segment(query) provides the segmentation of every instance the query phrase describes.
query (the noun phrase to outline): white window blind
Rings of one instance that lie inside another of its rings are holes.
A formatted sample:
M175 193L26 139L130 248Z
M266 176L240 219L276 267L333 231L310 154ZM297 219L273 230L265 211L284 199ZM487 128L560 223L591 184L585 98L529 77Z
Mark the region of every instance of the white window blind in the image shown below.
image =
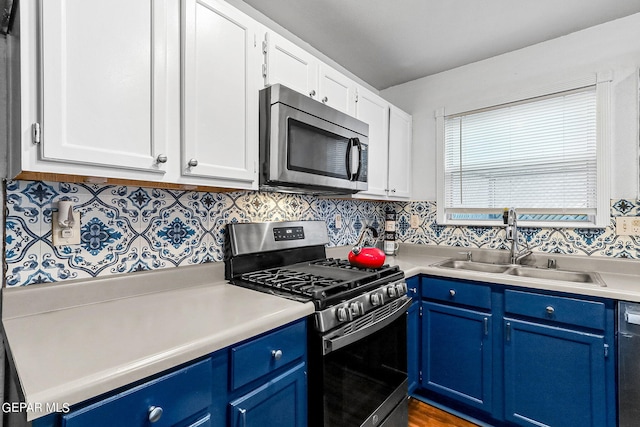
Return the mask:
M594 216L598 205L597 188L597 129L596 86L590 87L478 111L445 117L444 126L444 200L446 212L468 213L513 207L529 213L539 212L560 214L575 213L571 218ZM496 216L488 215L487 220ZM553 215L554 221L560 217Z

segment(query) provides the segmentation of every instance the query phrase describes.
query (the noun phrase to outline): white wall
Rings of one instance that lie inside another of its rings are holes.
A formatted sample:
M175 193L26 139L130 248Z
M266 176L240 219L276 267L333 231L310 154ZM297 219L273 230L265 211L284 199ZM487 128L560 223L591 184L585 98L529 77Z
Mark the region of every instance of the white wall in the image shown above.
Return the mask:
M413 115L414 173L413 200L436 200L436 179L435 110L444 107L470 105L475 107L492 105L494 99L518 92L546 87L557 82L567 81L601 71L613 70L613 108L612 187L611 198L637 199L638 195L638 69L640 65L640 13L519 50L393 87L380 92L383 97Z

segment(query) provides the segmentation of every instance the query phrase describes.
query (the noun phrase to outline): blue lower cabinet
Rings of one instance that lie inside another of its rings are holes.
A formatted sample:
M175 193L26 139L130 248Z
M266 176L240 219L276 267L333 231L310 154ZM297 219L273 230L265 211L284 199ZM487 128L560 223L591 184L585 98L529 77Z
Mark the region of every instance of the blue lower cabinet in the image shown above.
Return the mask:
M113 396L64 415L61 418L61 427L94 427L109 426L132 427L145 426L151 424L160 427L192 424L188 419L199 418L206 418L207 414L198 418L198 414L207 410L212 399L211 383L212 377L212 370L210 358L181 369Z
M34 420L32 427L182 427L265 426L302 427L306 425L307 416L306 343L306 320L301 320L213 353L207 358L106 396L73 406L68 414L53 413Z
M429 302L423 302L422 335L422 379L421 386L425 389L456 400L483 411L492 412L492 349L491 314L468 309Z
M607 420L605 360L606 350L604 336L506 318L504 322L505 329L504 364L505 403L506 419L518 425L527 426L599 427L610 425Z
M301 363L285 373L271 380L262 386L235 400L230 403L230 427L263 427L267 426L290 427L305 427L307 420L307 393L305 363Z
M421 308L420 333L410 327L408 340L409 360L418 359L419 387L411 390L412 395L453 409L472 420L478 420L490 425L536 427L550 426L571 427L616 427L615 301L606 299L452 279L421 277ZM414 342L416 333L420 338L418 345Z

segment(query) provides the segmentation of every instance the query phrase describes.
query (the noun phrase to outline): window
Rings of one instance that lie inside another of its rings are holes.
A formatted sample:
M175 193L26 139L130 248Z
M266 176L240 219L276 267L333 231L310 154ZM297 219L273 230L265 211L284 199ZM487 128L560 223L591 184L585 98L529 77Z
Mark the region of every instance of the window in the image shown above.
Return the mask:
M529 226L603 227L609 225L608 162L608 104L608 84L594 83L589 85L490 107L438 117L440 161L439 165L438 222L446 224L490 225L501 224L503 208L516 207L519 223Z

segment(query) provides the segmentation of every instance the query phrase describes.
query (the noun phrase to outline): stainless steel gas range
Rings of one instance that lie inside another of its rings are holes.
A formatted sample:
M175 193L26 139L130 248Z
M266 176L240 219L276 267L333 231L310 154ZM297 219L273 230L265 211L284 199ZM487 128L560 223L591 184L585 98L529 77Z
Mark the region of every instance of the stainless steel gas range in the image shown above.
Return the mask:
M325 248L329 241L325 221L299 221L294 222L246 223L228 225L225 263L226 277L233 284L304 302L313 302L316 309L308 339L309 361L308 376L309 426L407 426L407 384L406 311L411 303L402 271L398 267L385 265L377 269L364 269L351 266L346 260L327 258Z

